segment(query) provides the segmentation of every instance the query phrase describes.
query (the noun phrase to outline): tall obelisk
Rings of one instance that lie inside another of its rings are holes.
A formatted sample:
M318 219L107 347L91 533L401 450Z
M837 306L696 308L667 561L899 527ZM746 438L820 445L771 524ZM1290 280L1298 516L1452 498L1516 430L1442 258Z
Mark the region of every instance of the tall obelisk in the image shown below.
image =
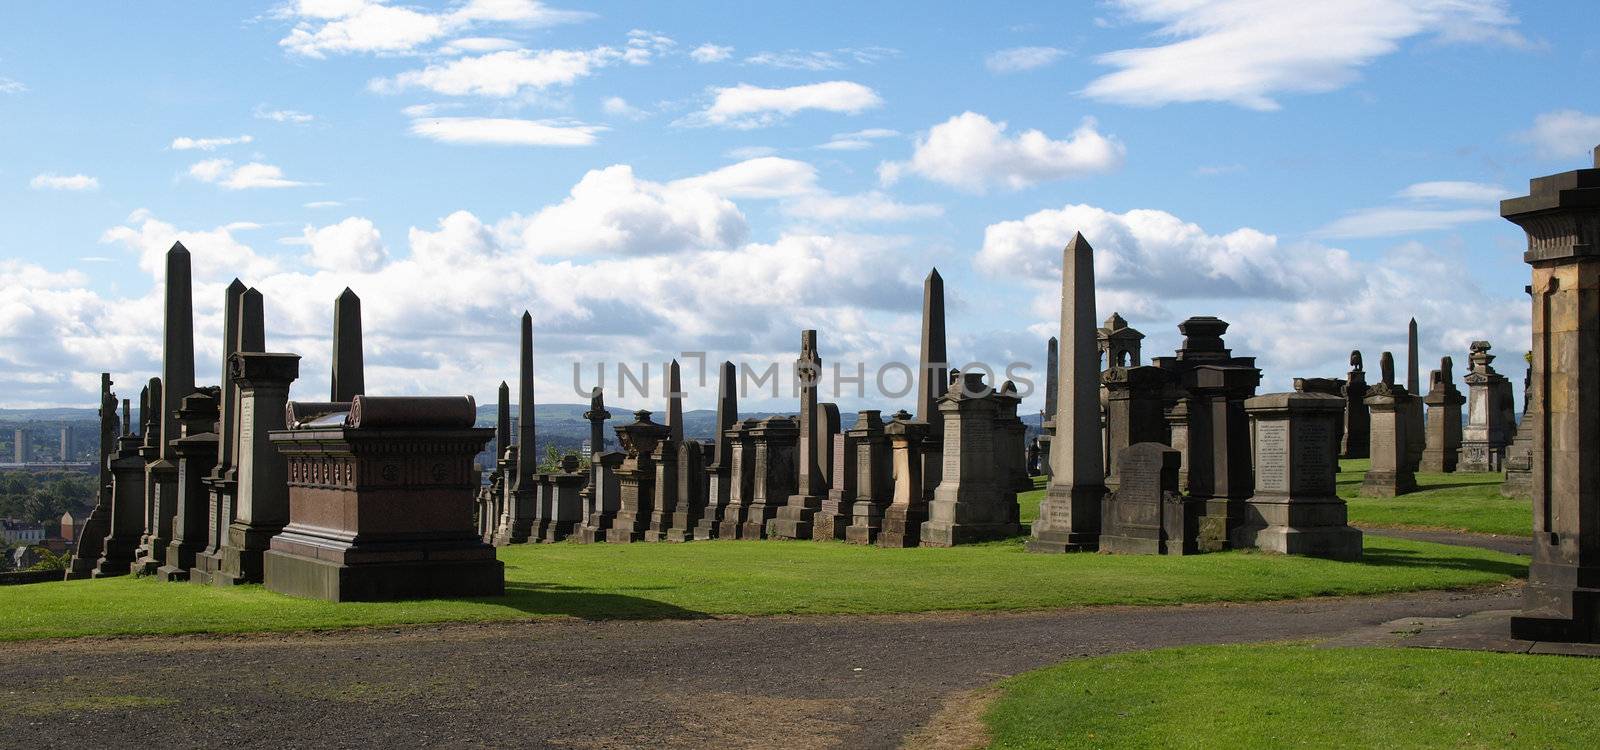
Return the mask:
M166 257L166 276L162 384L160 458L177 460L171 453L170 442L180 436L180 425L176 413L181 400L195 391L195 370L191 269L190 252L179 242L175 242Z
M331 402L351 402L355 395L364 395L364 371L360 298L347 286L336 300L334 313L333 356L331 379Z
M497 546L527 542L533 530L537 482L535 477L539 461L537 453L534 410L535 404L533 362L532 323L531 313L525 311L521 319L520 364L518 399L517 451L514 477L510 480L511 498L506 511L506 518L495 540Z
M949 385L949 367L946 342L944 289L942 277L934 267L925 279L918 375L918 391L915 421L926 426L922 434L918 454L921 465L921 477L924 499L929 501L942 476L943 418L937 407L938 399L945 394Z
M1076 234L1064 250L1060 322L1062 343L1058 366L1060 379L1055 420L1056 432L1051 447L1052 476L1027 548L1031 552L1093 551L1098 547L1101 501L1105 493L1099 409L1099 379L1093 250L1081 234Z

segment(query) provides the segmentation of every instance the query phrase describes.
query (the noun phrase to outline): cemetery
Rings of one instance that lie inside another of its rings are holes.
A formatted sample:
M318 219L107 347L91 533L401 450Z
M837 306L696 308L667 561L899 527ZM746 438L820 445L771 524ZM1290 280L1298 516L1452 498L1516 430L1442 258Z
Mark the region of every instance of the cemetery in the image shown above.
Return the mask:
M1215 139L1214 112L1193 108L1195 167L1127 157L1139 128L1191 133L1154 118L1105 126L1087 113L1068 140L968 111L923 131L890 129L878 92L847 79L913 54L869 44L813 52L681 43L642 25L590 50L528 50L525 39L606 15L522 0L450 0L439 7L362 0L277 5L247 23L292 26L275 51L309 68L339 55L419 69L364 78L363 95L393 99L413 141L475 152L502 172L529 172L525 152L627 143L626 122L673 128L674 147L588 174L541 210L517 208L542 182L495 185L511 210L496 223L459 209L432 227L412 224L401 258L366 218L278 233L283 254L257 254L238 237L290 225L271 210L206 231L181 230L142 207L98 240L137 255L81 258L97 275L0 258L0 352L1 452L0 745L20 747L738 747L742 748L1595 747L1600 739L1600 182L1600 118L1560 109L1506 141L1527 144L1554 172L1440 136L1436 146L1516 187L1440 179L1381 193L1390 203L1301 228L1304 197L1226 185L1256 169ZM1376 137L1345 164L1300 114L1297 153L1265 152L1259 122L1289 120L1278 99L1351 89L1347 110L1400 98L1357 74L1409 36L1543 54L1502 0L1372 2L1354 15L1390 36L1267 38L1272 23L1334 27L1350 6L1306 4L1287 22L1278 3L1112 1L1081 25L1100 31L1155 24L1155 46L1083 54L1086 64L1118 67L1069 95L1131 107L1234 104L1253 116L1236 137L1309 186L1371 181L1371 166L1444 158ZM403 152L422 173L388 175L371 150L392 148L354 108L308 114L265 102L249 118L292 130L321 166L410 185L406 204L377 184L295 204L305 211L368 204L374 214L456 201L484 163ZM207 157L174 178L226 191L326 187L270 164L265 136L173 139ZM605 99L591 118L575 82L654 66L660 75L721 64L759 75L834 77L774 90L743 82L671 100L659 84ZM1081 183L1040 204L1022 190L1125 168L1201 207L1274 218L1220 234L1124 194ZM1038 100L1062 93L1023 82L1081 45L1077 36L984 56L985 80L919 73L918 85L998 96L1013 85ZM1462 248L1405 240L1477 221L1509 234L1479 244L1517 262L1492 295ZM1010 218L975 227L960 209L900 202L920 180L1007 205ZM734 138L821 114L862 123L819 144ZM939 36L1030 33L992 9L951 17ZM701 175L649 175L707 142L731 164ZM42 172L28 190L94 194L98 179ZM867 185L853 196L824 189L803 152ZM839 167L892 138L911 143L912 156ZM1379 262L1326 243L1395 239ZM97 303L140 272L154 280L144 297ZM0 74L0 114L33 89ZM70 307L75 318L30 339L40 320ZM49 388L72 389L91 411L53 402ZM198 58L228 66L210 39L195 38ZM537 163L556 174L589 157L555 156ZM1551 142L1586 141L1578 164ZM770 26L821 24L816 9ZM1356 291L1331 303L1318 294L1341 283Z

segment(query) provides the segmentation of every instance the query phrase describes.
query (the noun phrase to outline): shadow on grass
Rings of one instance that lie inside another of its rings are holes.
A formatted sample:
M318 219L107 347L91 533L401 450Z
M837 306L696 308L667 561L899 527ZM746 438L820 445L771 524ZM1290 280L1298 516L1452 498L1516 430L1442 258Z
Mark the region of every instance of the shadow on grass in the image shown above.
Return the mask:
M488 598L481 601L510 607L531 615L562 615L588 620L617 620L706 619L711 615L654 600L612 593L597 592L586 588L556 584L529 583L507 581L505 588L505 596L500 598Z
M1362 564L1385 567L1450 569L1465 570L1522 578L1526 578L1528 570L1527 564L1477 558L1446 558L1405 550L1383 549L1365 549L1361 560Z

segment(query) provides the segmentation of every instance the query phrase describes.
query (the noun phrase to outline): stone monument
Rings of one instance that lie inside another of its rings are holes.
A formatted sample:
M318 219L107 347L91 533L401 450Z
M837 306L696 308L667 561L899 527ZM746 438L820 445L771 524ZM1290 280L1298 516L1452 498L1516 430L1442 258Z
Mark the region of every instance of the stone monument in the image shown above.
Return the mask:
M880 410L861 410L854 425L847 433L855 448L855 498L850 508L851 522L845 531L845 541L858 544L873 544L881 528L885 509L893 500L895 484L892 475L890 448Z
M1455 386L1453 380L1453 363L1451 357L1442 357L1440 369L1430 372L1430 390L1424 399L1427 409L1425 448L1421 464L1421 471L1439 473L1456 472L1463 436L1461 408L1466 399Z
M1352 350L1350 357L1350 369L1346 378L1343 392L1346 402L1344 419L1343 440L1339 457L1347 459L1369 458L1370 415L1364 403L1367 387L1361 352Z
M614 543L629 543L645 541L648 537L656 490L655 486L657 474L653 459L657 446L669 437L668 427L651 421L651 411L642 410L634 412L635 422L614 428L626 456L616 471L619 487L618 507L603 541Z
M1178 475L1181 453L1163 444L1152 442L1140 442L1120 449L1116 461L1122 480L1117 489L1105 495L1102 512L1103 525L1099 543L1101 552L1124 554L1194 554L1197 550L1198 525L1204 510L1203 502L1187 501L1179 492Z
M816 330L804 330L802 334L800 355L796 362L795 373L800 388L799 439L796 491L767 525L767 537L787 539L811 538L813 516L820 508L827 491L826 481L822 467L824 463L820 455L819 432L825 433L827 429L826 415L818 408L817 391L822 371L822 363L818 353Z
M995 424L998 413L998 395L984 382L982 373L968 372L940 398L939 407L945 419L942 453L944 464L940 483L928 508L928 519L920 529L920 545L943 547L1008 538L1018 535L1014 494L1006 492L1010 478L1001 471L1005 464L998 460Z
M1515 428L1512 385L1505 376L1495 371L1492 365L1495 355L1490 354L1491 345L1486 341L1473 341L1469 349L1469 366L1465 380L1468 386L1468 419L1463 431L1459 469L1464 472L1488 472L1501 470L1505 448L1511 444Z
M1385 351L1380 360L1383 380L1369 388L1364 402L1369 409L1371 424L1369 443L1371 459L1370 467L1363 480L1361 494L1369 496L1391 497L1409 493L1417 489L1414 473L1407 460L1407 439L1406 432L1409 427L1408 410L1415 397L1405 388L1394 383L1393 356Z
M884 510L876 543L880 547L900 548L918 546L921 527L927 519L927 501L923 488L922 463L919 459L919 450L925 438L926 425L913 419L912 415L902 410L896 413L884 431L892 452L893 492L891 501Z
M798 422L791 417L773 416L761 420L745 431L754 446L752 493L743 510L744 520L737 538L743 539L760 539L765 537L771 527L770 523L797 489L798 446L804 444Z
M1255 482L1254 494L1248 501L1244 523L1234 530L1231 544L1236 548L1259 548L1276 552L1348 560L1361 559L1362 533L1348 525L1345 500L1337 496L1336 429L1343 417L1344 398L1326 393L1300 392L1265 394L1249 399L1244 406L1253 422Z

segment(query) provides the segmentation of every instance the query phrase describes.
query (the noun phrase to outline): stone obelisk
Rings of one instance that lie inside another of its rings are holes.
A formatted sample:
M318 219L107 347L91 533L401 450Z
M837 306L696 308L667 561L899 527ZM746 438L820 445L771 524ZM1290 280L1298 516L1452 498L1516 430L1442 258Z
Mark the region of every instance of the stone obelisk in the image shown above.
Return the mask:
M1419 470L1425 446L1425 407L1421 388L1419 363L1418 326L1415 318L1411 318L1408 325L1408 354L1406 391L1412 397L1406 415L1406 460L1412 473Z
M520 365L518 400L517 450L514 476L509 480L510 498L500 529L494 541L497 546L527 542L532 531L535 510L538 460L535 431L532 325L531 313L525 311L521 320Z
M162 377L161 432L160 455L164 460L172 457L170 442L180 436L180 423L176 413L183 399L195 391L195 366L190 252L179 241L168 251L166 269L163 366Z
M1060 377L1051 460L1053 473L1026 549L1035 552L1093 551L1098 547L1101 501L1105 491L1100 432L1098 328L1095 300L1093 249L1081 234L1076 234L1064 250L1060 323L1063 347L1059 359Z
M507 381L502 381L499 385L498 390L495 449L495 459L499 458L511 441L510 428L511 421L510 414L510 390Z
M331 402L352 402L355 395L364 395L364 372L360 299L348 286L336 299L333 322L333 359L331 377Z
M1039 435L1039 473L1047 478L1052 474L1051 461L1052 443L1055 432L1055 417L1059 387L1059 346L1057 337L1050 337L1047 343L1047 354L1045 368L1045 387L1044 391L1045 403L1041 416Z
M680 366L675 358L670 364L668 370L668 401L667 426L669 430L669 439L675 443L682 443L684 439L684 420L682 400L683 394L681 383Z
M924 499L931 500L933 493L941 478L944 418L938 409L938 401L947 391L950 379L946 340L944 290L942 277L934 267L925 279L924 286L918 377L918 391L915 421L925 426L920 442L921 477Z
M700 522L694 531L694 539L717 539L717 529L732 498L732 447L729 433L737 419L736 369L732 361L724 361L719 368L719 386L711 465L706 467L706 487L707 503Z

